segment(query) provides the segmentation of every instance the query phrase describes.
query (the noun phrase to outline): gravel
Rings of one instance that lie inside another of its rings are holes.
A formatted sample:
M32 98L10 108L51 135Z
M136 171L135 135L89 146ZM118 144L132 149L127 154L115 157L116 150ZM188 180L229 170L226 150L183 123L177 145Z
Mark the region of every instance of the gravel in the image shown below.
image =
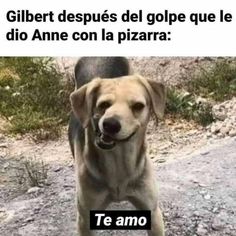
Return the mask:
M236 231L236 206L235 202L236 196L236 170L236 142L235 138L221 140L203 148L190 155L184 155L182 159L174 160L169 160L157 166L156 174L159 185L159 190L160 202L165 221L166 229L166 236L182 236L207 235L220 236L225 235L234 236ZM0 227L1 235L6 236L14 235L21 236L75 236L75 200L74 202L75 191L74 168L70 164L60 160L65 153L61 153L59 145L55 145L51 142L50 147L59 160L56 163L60 171L54 171L55 161L51 162L48 178L49 185L42 188L29 191L32 193L22 193L12 199L3 194L3 188L0 189L0 196L6 196L0 199ZM98 231L97 235L106 236L111 235L122 236L136 236L146 235L145 231ZM133 209L130 204L125 202L112 204L108 209ZM43 153L36 151L35 153L39 158L43 158ZM5 187L5 191L10 190L11 184ZM45 147L47 152L49 147Z
M215 121L208 127L208 131L207 135L210 137L220 137L220 138L228 136L232 137L236 136L236 97L232 98L232 99L219 104L215 105L212 110Z

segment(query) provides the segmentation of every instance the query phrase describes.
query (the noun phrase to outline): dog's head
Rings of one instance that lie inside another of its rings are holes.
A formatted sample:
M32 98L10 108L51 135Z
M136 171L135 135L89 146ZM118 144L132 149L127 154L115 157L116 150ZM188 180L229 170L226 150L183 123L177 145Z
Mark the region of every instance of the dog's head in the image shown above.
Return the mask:
M134 75L130 76L126 76L115 79L102 79L98 78L83 86L71 94L71 101L73 112L80 121L85 129L91 121L94 124L97 130L96 144L101 148L106 149L110 149L118 143L126 142L138 136L138 133L143 132L146 128L150 115L151 108L154 112L154 113L158 119L162 118L164 113L166 92L163 84L159 83L155 81L146 79L138 75Z

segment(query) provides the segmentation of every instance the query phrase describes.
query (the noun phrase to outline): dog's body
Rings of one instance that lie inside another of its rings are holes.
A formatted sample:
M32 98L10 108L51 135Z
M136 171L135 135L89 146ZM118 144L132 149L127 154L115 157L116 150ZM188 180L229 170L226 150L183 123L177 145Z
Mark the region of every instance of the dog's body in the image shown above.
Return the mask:
M138 209L152 211L152 229L147 233L151 236L164 236L164 229L161 212L158 205L157 188L151 162L146 156L145 151L145 134L146 128L150 115L151 106L159 119L164 111L165 90L162 84L152 81L147 80L137 75L129 75L129 66L128 61L124 58L82 58L78 62L75 68L76 86L76 90L72 93L71 98L72 107L74 114L72 114L69 126L69 138L72 151L75 158L77 178L77 186L78 228L80 236L89 236L94 234L89 228L89 214L90 210L95 210L104 209L113 201L119 201L128 200Z

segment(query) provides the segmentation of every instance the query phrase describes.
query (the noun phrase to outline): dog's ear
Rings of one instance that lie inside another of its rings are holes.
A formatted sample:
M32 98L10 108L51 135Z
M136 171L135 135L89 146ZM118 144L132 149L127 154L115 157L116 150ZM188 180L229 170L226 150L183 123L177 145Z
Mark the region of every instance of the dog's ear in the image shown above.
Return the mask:
M138 75L137 76L139 80L146 89L148 92L149 96L150 96L153 109L153 110L155 114L158 119L162 119L164 115L165 106L166 100L166 91L165 87L162 83L152 80L141 77L143 76Z
M71 93L70 98L72 109L75 115L80 121L81 122L83 127L86 128L92 115L92 111L96 92L100 85L101 81L101 79L97 78L98 79L93 79L92 81L85 85L84 85L77 90Z

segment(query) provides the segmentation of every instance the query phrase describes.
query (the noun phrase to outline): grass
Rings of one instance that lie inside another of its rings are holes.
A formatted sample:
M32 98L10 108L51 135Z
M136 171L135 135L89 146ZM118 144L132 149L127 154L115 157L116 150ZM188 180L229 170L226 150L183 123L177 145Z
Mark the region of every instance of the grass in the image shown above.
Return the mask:
M169 88L167 94L167 113L171 114L175 117L183 118L189 120L193 120L203 126L206 126L214 121L212 113L212 104L230 99L236 95L236 60L218 59L214 64L209 67L205 68L204 66L199 67L198 73L193 74L189 75L188 82L183 85L184 90L173 88ZM199 98L201 98L201 102L199 102Z
M30 187L40 187L46 184L47 178L48 168L47 164L45 164L41 159L40 161L35 158L29 158L21 157L21 159L17 166L18 167L13 168L15 169L15 177L17 180L18 184L19 184L25 187L22 188L28 189Z
M60 135L62 126L67 123L70 109L68 98L71 91L71 86L63 81L63 74L58 71L52 58L31 58L33 57L21 58L15 57L13 58L0 58L0 115L9 121L8 132L16 134L16 133L25 134L30 132L36 140L58 138Z
M70 111L69 94L73 89L71 83L65 81L64 77L69 76L59 72L52 58L13 57L9 58L2 57L0 60L0 116L5 118L9 124L7 132L15 134L30 134L35 141L60 138L62 127L67 123ZM176 88L169 88L167 95L167 113L177 118L183 118L187 120L192 120L204 126L208 125L213 121L212 110L212 104L229 99L236 95L236 60L218 59L210 67L203 66L199 67L198 73L190 74L187 82L182 87L182 89ZM199 97L205 99L211 102L199 102Z
M198 74L193 76L190 81L185 84L185 88L191 93L195 95L210 99L214 101L221 102L230 99L236 95L236 60L230 61L226 59L219 59L211 68L207 68L201 67Z
M168 114L170 114L176 118L183 118L187 120L193 120L197 123L203 126L205 126L213 122L212 108L210 104L206 103L198 102L193 95L185 91L177 90L173 88L169 88L167 91L167 106L166 110Z

